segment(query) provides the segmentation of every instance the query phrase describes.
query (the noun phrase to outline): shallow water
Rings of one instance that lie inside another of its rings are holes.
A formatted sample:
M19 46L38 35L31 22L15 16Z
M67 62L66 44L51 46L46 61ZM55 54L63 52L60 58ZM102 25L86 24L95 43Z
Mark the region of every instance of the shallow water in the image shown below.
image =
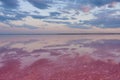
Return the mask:
M120 36L118 35L39 35L32 35L34 36L29 35L25 36L26 35L18 35L20 36L14 35L5 35L7 36L0 36L0 80L119 80L120 78Z

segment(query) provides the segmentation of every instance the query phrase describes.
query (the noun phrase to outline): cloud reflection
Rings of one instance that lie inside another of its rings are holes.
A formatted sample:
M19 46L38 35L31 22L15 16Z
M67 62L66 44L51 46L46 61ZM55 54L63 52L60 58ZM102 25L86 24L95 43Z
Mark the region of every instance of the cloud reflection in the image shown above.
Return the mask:
M120 37L116 35L114 36L108 35L110 36L93 35L95 36L75 35L71 36L67 35L57 36L53 35L55 36L14 36L8 37L3 36L0 40L0 79L3 80L17 80L59 80L57 79L64 80L76 80L80 79L93 80L99 79L108 80L119 79L120 77L120 72L119 74L120 66Z

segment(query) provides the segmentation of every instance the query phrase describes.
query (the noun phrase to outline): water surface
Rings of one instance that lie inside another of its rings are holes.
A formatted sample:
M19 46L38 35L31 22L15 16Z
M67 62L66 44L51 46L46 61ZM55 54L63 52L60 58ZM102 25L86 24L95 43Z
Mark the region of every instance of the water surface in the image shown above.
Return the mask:
M119 80L120 78L120 36L118 35L36 35L38 36L34 35L33 36L29 35L7 35L2 36L1 34L0 39L0 80Z

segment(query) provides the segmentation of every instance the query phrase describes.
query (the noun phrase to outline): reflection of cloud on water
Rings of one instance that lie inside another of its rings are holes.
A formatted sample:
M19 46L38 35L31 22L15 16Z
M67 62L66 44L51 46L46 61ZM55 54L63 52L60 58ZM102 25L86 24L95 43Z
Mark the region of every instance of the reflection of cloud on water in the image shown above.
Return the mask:
M55 60L59 57L65 55L69 55L69 57L75 57L77 53L79 56L88 55L94 58L95 59L103 60L108 59L112 59L117 62L120 62L119 57L120 59L120 40L118 36L111 36L107 37L103 36L96 37L98 36L79 36L79 35L77 36L41 36L37 37L35 36L23 37L19 37L15 39L15 37L10 38L10 36L7 40L6 38L1 40L0 43L0 62L2 62L6 60L12 59L16 59L20 60L21 64L21 66L26 66L31 64L40 59L47 58L45 59Z
M85 36L80 37L76 36L72 36L48 37L36 37L34 38L29 36L28 38L24 37L25 38L16 38L16 40L15 41L13 37L9 42L9 39L4 40L4 39L0 41L0 79L3 80L32 80L52 80L54 79L59 80L57 79L65 80L69 80L73 78L73 80L83 79L90 80L102 79L103 80L107 79L112 80L116 79L116 80L120 79L120 71L119 73L120 67L120 39L118 39L118 36L113 38L106 38L105 36L101 37L101 35L99 38L95 36L89 36L85 37ZM90 78L88 77L83 77L86 76L91 76ZM71 77L71 78L68 77L72 76ZM93 77L98 77L96 78Z
M47 36L15 36L7 37L7 36L0 39L0 47L4 47L7 46L12 47L10 46L14 47L18 47L19 49L19 45L21 47L32 47L32 46L36 47L40 47L40 48L44 46L57 45L63 45L68 43L68 44L72 43L70 44L74 43L72 44L83 43L88 43L97 41L106 40L112 40L110 39L116 40L120 40L120 36L114 35L115 36L108 35L110 36L98 35L88 35L90 36L84 35L65 35L53 36L49 36L45 35Z

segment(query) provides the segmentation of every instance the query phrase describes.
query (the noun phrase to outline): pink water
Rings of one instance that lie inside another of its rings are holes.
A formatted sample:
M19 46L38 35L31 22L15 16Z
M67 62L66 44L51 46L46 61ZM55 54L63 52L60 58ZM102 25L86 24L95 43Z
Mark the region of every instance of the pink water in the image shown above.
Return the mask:
M48 36L0 36L0 80L120 80L120 36L112 35L107 36L97 35L91 36L93 35L85 36L75 36L70 35L62 36L54 36L50 35Z

